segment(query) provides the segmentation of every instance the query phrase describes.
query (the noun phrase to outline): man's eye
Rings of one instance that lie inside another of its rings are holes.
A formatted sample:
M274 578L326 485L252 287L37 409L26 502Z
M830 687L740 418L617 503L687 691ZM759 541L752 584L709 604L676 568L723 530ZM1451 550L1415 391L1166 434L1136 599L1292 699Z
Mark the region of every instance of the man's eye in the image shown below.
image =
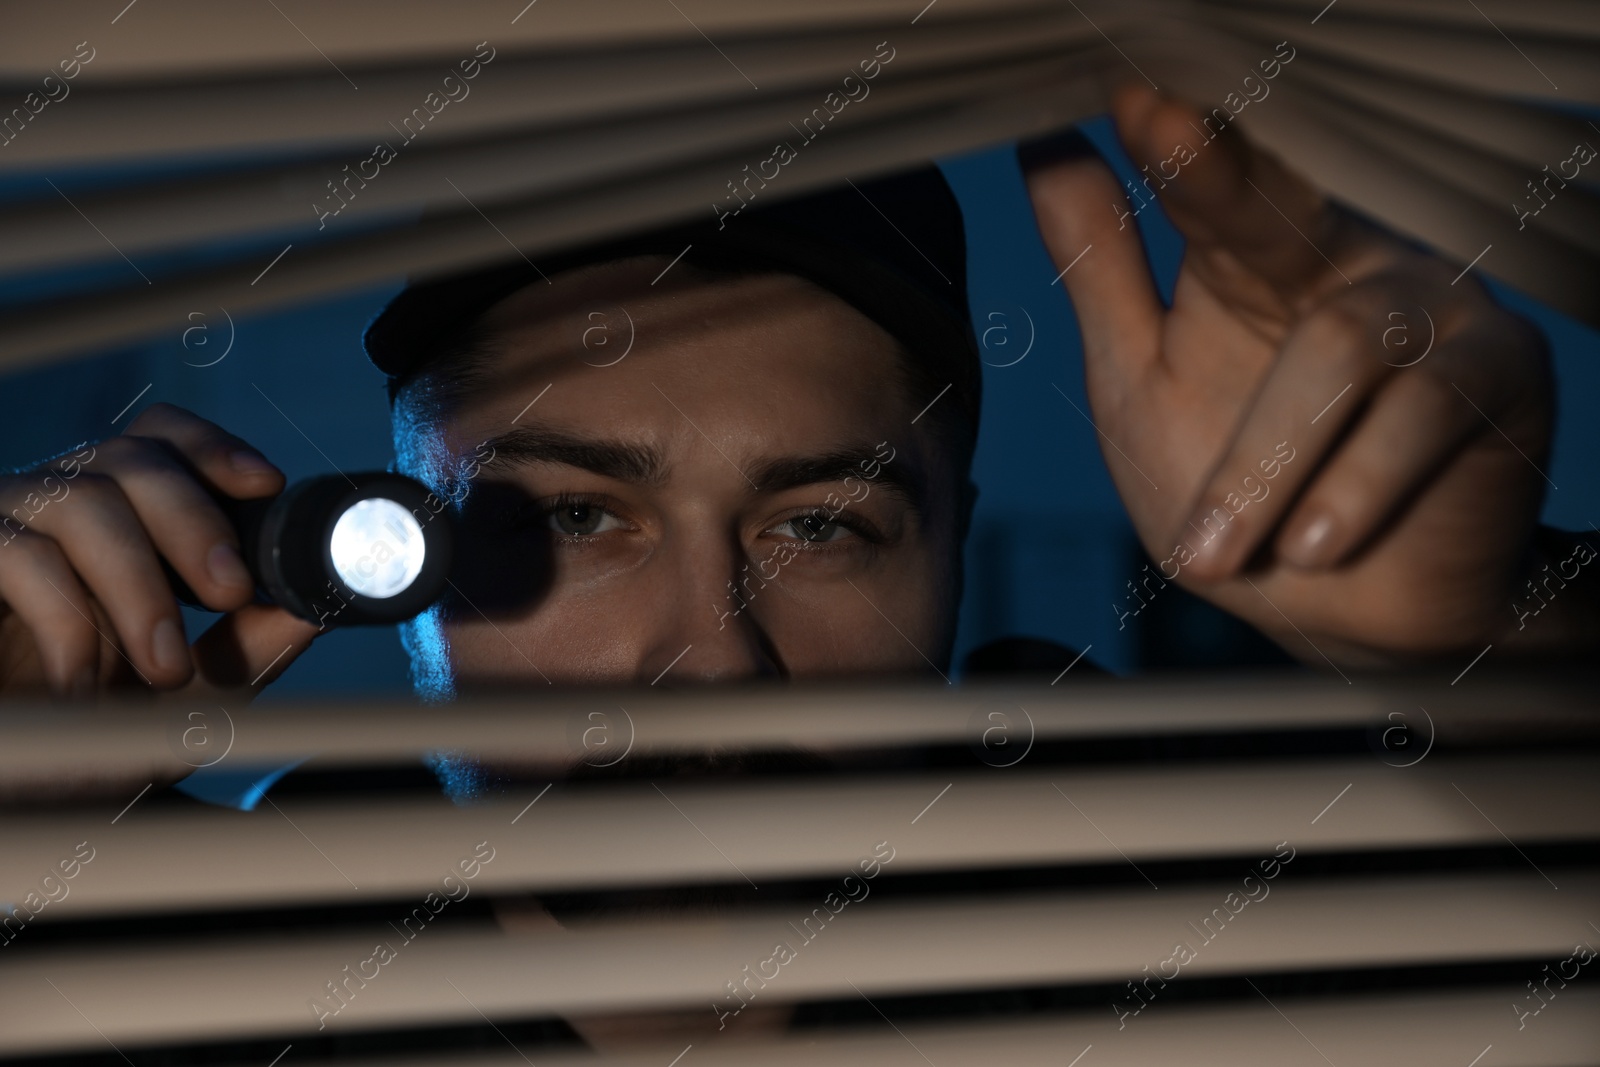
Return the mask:
M603 508L583 502L561 503L547 513L547 522L552 531L569 536L582 536L596 534L619 528L623 525L618 518Z
M829 521L817 515L805 515L788 520L775 527L780 532L786 532L795 539L818 543L837 541L850 536L853 532L841 523Z

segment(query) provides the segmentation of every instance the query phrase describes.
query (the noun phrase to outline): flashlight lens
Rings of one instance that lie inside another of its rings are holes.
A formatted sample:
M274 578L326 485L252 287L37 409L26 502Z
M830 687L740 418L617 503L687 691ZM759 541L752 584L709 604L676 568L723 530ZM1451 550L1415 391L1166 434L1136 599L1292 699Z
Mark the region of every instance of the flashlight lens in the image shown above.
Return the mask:
M404 507L390 499L370 498L356 503L345 511L336 522L330 538L330 554L335 570L352 591L369 598L380 599L395 596L409 587L421 571L424 562L425 544L421 527Z

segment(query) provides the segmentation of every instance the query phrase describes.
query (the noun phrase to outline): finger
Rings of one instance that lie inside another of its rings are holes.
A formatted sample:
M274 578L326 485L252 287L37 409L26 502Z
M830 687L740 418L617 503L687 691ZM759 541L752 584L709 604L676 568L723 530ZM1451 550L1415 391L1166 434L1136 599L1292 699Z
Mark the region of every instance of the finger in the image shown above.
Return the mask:
M1019 153L1039 232L1071 300L1081 328L1092 381L1095 375L1113 382L1130 377L1157 359L1163 308L1152 279L1137 227L1132 223L1133 208L1112 174L1081 135L1074 133L1070 138L1030 146Z
M152 544L132 505L112 477L86 471L73 480L70 494L35 516L33 529L52 538L62 549L71 565L109 617L120 643L142 680L158 689L182 685L193 673L178 605Z
M316 624L302 620L277 606L250 604L226 615L202 634L192 646L197 675L183 693L187 696L226 692L234 695L245 689L252 695L273 682L309 647L321 631Z
M241 557L238 531L214 498L201 485L164 440L125 435L100 443L94 463L95 473L113 479L119 485L158 552L167 560L207 607L225 612L249 603L255 584Z
M1427 373L1407 373L1398 375L1383 388L1298 501L1275 541L1280 557L1304 569L1327 569L1344 561L1370 541L1482 427L1482 418L1446 383ZM1439 352L1440 359L1449 359L1448 351Z
M1111 111L1125 149L1154 184L1164 209L1188 242L1191 263L1226 282L1226 290L1242 298L1250 294L1239 275L1248 275L1262 293L1290 306L1350 283L1335 264L1340 254L1340 217L1314 187L1297 177L1273 157L1254 147L1231 124L1231 114L1225 107L1206 114L1186 104L1160 96L1149 88L1129 85L1116 93Z
M47 680L53 694L84 700L95 694L99 672L101 637L95 626L90 596L76 576L60 547L51 539L26 529L0 547L0 597L30 630Z
M1184 569L1197 581L1216 581L1236 574L1277 527L1298 495L1377 387L1395 371L1376 354L1384 313L1402 280L1378 280L1323 306L1297 324L1242 418L1228 448L1198 496L1197 504L1177 534L1195 553Z
M168 443L189 463L210 487L236 499L251 499L273 495L282 490L285 480L283 474L252 446L218 426L184 409L159 402L144 410L127 428L125 436L154 438Z

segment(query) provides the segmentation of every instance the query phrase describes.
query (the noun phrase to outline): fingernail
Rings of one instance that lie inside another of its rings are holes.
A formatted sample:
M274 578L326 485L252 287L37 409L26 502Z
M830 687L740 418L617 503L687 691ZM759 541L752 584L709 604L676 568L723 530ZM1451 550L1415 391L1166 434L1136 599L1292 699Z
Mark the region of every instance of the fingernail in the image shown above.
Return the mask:
M153 629L151 639L152 655L157 666L165 672L176 673L182 672L189 662L189 650L181 628L176 620L169 618L164 618L157 623Z
M269 473L277 473L277 468L259 453L252 449L246 448L236 448L229 455L229 461L232 468L237 472L246 474Z
M1333 544L1334 521L1331 515L1323 513L1317 515L1304 524L1298 534L1290 538L1286 550L1286 556L1291 563L1299 567L1310 568L1325 566L1331 561L1328 557Z
M206 562L208 572L214 583L233 588L253 588L254 581L237 550L231 544L219 543L210 550Z

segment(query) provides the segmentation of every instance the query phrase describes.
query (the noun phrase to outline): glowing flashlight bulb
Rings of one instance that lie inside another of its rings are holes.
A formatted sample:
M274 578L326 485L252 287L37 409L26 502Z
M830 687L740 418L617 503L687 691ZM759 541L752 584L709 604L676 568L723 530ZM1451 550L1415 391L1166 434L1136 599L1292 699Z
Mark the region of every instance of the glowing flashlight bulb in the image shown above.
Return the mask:
M454 554L455 518L445 502L416 480L393 472L359 471L316 476L296 481L276 497L238 500L218 494L217 502L239 533L242 555L256 583L257 597L317 626L393 625L418 616L443 595ZM177 572L165 563L169 583L180 602L196 608L204 606Z
M362 500L348 508L335 523L329 542L331 560L338 575L355 593L375 599L389 598L401 593L415 581L423 567L425 547L422 529L407 509L392 500L376 497Z

